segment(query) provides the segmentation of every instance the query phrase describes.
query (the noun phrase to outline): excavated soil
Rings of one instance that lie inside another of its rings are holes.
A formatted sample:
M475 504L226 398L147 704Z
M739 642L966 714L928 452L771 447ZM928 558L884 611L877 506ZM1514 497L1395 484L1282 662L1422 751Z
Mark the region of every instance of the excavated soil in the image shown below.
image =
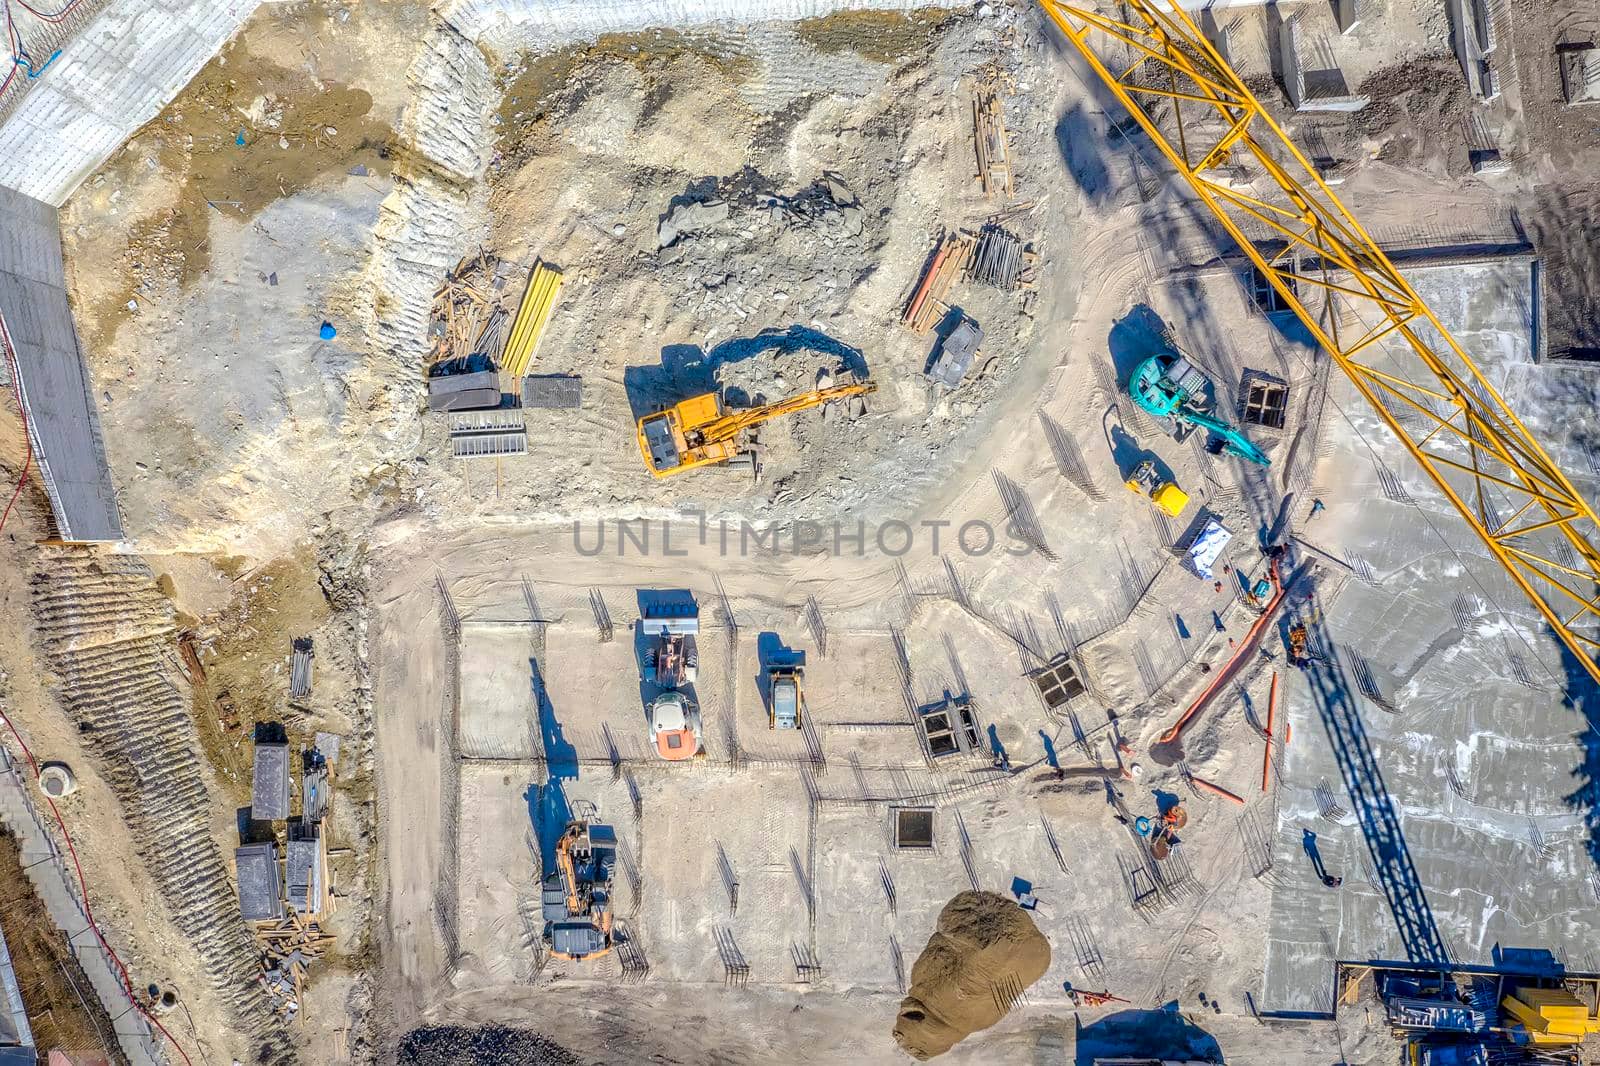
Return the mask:
M1029 57L1003 48L1004 34L969 18L858 13L791 25L761 25L739 35L645 34L603 38L595 47L515 60L506 71L489 181L487 246L520 263L542 258L567 272L566 287L537 354L537 370L584 377L583 411L530 412L529 457L500 463L489 487L469 464L443 471L460 477L459 490L423 507L540 517L583 516L619 507L659 510L691 506L767 519L901 516L914 510L957 463L981 448L985 418L1020 381L1015 372L1035 335L1035 296L959 282L951 301L981 325L987 339L967 380L954 392L932 387L923 376L934 344L955 322L920 338L899 325L899 315L942 231L979 226L1009 201L984 197L971 171L970 93L974 78L989 69L1014 88ZM777 460L761 484L714 470L666 484L642 477L632 422L643 414L725 382L772 401L811 385L817 367L759 358L774 351L833 354L879 387L862 412L809 412L763 430ZM1043 98L1015 95L1005 102L1020 172L1014 204L1048 192L1027 182L1027 164L1053 153ZM1048 258L1051 248L1044 221L1025 206L1006 225ZM672 221L685 207L725 205L725 215L683 231Z
M901 1005L893 1037L907 1053L920 1060L936 1057L972 1034L995 1024L1004 1014L1008 1004L1042 976L1049 967L1052 947L1018 903L996 893L967 891L956 896L942 909L933 935L912 968L910 992Z

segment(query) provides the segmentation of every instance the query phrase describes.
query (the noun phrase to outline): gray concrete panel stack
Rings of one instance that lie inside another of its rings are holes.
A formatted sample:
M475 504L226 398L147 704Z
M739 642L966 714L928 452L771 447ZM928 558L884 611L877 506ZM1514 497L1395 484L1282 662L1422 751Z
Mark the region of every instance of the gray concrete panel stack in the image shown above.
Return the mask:
M286 743L257 743L255 747L251 815L254 820L272 821L288 819L290 811L290 782L289 749Z
M242 918L249 921L275 920L283 917L282 893L276 846L270 842L246 845L235 850L235 861L239 901Z

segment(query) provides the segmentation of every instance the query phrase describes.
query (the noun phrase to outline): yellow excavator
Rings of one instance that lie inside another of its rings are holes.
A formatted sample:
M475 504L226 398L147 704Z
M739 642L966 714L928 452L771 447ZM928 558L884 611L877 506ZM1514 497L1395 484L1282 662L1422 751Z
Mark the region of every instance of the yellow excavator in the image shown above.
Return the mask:
M748 431L764 422L838 400L873 393L877 386L869 381L814 389L765 406L728 410L719 392L692 397L638 420L637 437L641 455L654 478L663 478L699 467L723 463L751 454Z

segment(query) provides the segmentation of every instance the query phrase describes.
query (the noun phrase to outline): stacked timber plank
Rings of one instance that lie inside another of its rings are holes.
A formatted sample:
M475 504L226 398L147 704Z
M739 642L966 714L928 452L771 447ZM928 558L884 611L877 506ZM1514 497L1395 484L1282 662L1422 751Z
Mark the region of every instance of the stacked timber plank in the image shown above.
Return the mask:
M978 175L985 196L1003 195L1008 197L1014 192L1014 178L1008 134L1005 125L998 86L994 80L987 80L976 89L973 99L973 107Z
M500 363L502 370L518 377L525 375L550 317L564 279L562 273L541 262L531 271L523 297L512 323Z
M902 315L902 323L918 334L926 333L936 325L950 309L946 299L954 283L967 269L975 250L975 240L970 234L955 232L944 237Z

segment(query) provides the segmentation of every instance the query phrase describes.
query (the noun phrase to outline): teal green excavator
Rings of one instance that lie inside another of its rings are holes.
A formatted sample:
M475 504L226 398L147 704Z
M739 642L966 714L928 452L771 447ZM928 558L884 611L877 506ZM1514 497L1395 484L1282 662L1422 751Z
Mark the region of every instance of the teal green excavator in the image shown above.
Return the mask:
M1263 466L1271 464L1269 458L1236 428L1216 417L1206 409L1205 389L1209 378L1183 355L1159 354L1146 359L1135 369L1128 386L1130 394L1139 407L1159 419L1177 434L1182 426L1194 427L1208 432L1220 441L1222 451Z

